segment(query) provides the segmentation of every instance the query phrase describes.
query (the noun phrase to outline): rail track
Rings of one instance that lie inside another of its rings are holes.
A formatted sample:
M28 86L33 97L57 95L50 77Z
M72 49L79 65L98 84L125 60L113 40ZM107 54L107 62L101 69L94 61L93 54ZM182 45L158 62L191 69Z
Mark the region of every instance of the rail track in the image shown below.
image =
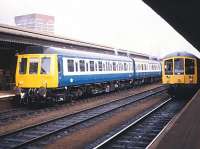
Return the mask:
M145 113L138 118L139 119L134 119L132 120L128 123L117 130L115 130L105 137L99 141L99 140L86 148L101 149L112 149L110 148L120 149L124 148L139 149L148 148L148 146L151 142L162 130L176 113L184 106L187 101L185 100L174 100L170 97L168 100L162 103L147 113Z
M21 129L17 130L14 132L6 134L0 136L0 148L7 149L14 148L18 148L30 145L30 144L39 142L40 140L63 131L68 129L72 129L76 126L88 121L96 118L108 113L112 113L118 109L123 108L138 101L157 94L161 93L166 90L166 87L162 86L147 91L118 100L109 102L109 103L88 109L68 115L46 121L39 124L34 125Z
M20 119L27 117L34 116L32 115L44 114L46 112L55 111L62 108L63 107L71 106L71 104L78 104L79 102L82 103L84 101L88 102L87 98L86 96L86 100L84 100L80 99L72 103L70 102L71 103L60 104L56 104L52 106L47 106L43 105L39 107L38 106L32 107L19 107L15 106L8 110L3 110L5 111L0 112L0 126L14 121ZM146 90L147 92L150 90Z

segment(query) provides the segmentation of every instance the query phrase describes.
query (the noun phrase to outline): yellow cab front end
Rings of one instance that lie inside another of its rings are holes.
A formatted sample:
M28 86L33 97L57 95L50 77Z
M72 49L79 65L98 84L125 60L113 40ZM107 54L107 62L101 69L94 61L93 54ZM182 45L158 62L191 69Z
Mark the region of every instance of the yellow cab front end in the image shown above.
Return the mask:
M45 98L49 89L57 88L58 86L58 68L57 55L55 54L22 54L17 56L16 79L16 94L18 94L22 100L23 99L29 100L29 96L30 98L31 99L38 98L42 97Z
M187 57L182 57L178 56L180 57L173 57L165 59L163 61L162 66L163 64L162 71L162 80L163 84L178 85L182 85L184 86L189 85L193 85L197 84L197 62L195 58Z

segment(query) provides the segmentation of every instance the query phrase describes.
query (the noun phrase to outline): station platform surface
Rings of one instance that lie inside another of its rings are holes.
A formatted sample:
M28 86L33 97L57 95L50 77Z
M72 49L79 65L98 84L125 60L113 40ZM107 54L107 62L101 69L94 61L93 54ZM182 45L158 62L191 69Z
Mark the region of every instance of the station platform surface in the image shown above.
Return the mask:
M160 133L160 134L148 148L151 149L200 149L200 88L195 95L193 97L181 111L178 115L173 118L171 122L167 125L163 132Z
M15 95L13 90L8 90L10 91L0 91L0 100L4 98L11 97L13 97Z

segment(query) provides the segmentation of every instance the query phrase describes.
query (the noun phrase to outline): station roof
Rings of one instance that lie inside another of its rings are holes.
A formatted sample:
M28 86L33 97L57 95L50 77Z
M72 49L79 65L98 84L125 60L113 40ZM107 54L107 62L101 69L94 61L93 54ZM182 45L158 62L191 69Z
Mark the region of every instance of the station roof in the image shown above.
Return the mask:
M199 1L197 0L196 1L194 0L191 1L187 0L143 0L146 4L150 6L154 11L164 19L178 32L196 48L200 51L200 27L199 15L200 17Z
M122 49L118 49L111 47L103 45L88 42L80 41L75 39L67 38L65 37L52 34L38 32L27 29L23 29L25 28L11 26L0 24L0 42L4 42L6 42L25 45L25 47L29 45L47 46L52 47L56 47L80 50L100 53L104 53L115 54L117 50L118 55L127 55L127 52L130 56L135 57L140 57L148 59L149 55L144 54L131 51L124 50ZM2 44L0 43L0 47Z

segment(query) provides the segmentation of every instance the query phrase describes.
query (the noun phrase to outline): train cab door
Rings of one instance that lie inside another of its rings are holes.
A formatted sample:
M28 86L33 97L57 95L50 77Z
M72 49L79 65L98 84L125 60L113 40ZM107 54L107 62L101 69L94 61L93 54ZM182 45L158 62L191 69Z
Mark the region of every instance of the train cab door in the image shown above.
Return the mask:
M195 84L197 81L197 67L194 66L197 66L197 62L196 59L186 58L185 59L185 83L188 84Z
M171 84L172 83L173 73L173 59L166 59L166 61L165 59L163 63L162 80L163 84Z
M177 57L179 58L174 58L174 75L173 82L179 84L184 84L185 83L184 68L184 58L183 58Z

